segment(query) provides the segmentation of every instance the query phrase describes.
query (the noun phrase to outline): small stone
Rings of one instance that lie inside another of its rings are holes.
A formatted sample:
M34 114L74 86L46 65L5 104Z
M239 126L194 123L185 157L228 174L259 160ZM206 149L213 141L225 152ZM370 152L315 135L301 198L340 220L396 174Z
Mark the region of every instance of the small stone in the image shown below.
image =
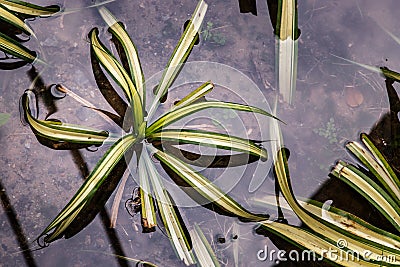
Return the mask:
M347 105L353 108L360 106L363 103L364 99L363 95L360 91L360 90L352 86L346 86L345 89L344 94L346 101Z

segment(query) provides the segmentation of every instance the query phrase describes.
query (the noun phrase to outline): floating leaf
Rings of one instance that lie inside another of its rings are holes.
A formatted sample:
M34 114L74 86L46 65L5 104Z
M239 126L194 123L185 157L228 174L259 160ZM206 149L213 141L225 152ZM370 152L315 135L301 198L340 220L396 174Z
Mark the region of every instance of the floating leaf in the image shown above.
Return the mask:
M25 24L23 20L22 20L11 12L10 11L10 10L0 4L0 19L7 22L8 23L23 31L26 34L35 36L35 35L32 29L26 24Z
M154 156L167 166L180 177L203 197L211 203L216 205L223 210L226 211L232 215L246 220L255 221L265 220L269 215L260 215L254 214L250 212L245 209L234 200L225 193L219 188L199 173L196 172L186 164L175 157L157 149L153 149Z
M37 16L51 16L59 12L60 10L60 6L56 5L47 6L45 7L18 0L0 0L0 4L15 12L32 16L36 17Z
M167 113L158 119L146 129L146 136L147 136L178 120L198 111L210 108L218 108L235 110L248 112L257 113L274 118L278 120L279 119L267 112L259 108L251 106L241 104L225 102L213 101L208 101L206 102L194 103L188 106L184 106L181 108L177 108Z
M6 53L16 57L25 61L29 63L33 63L35 60L44 63L44 62L38 59L36 53L28 49L13 39L4 34L0 32L0 50L4 51Z
M143 106L145 106L145 86L144 77L139 58L136 48L121 22L118 22L116 18L104 7L100 7L99 11L104 20L107 24L112 35L117 38L117 39L122 46L125 52L126 57L128 61L129 67L129 72L136 88L141 98Z
M94 169L75 195L50 224L45 229L40 236L42 236L48 233L53 229L56 228L50 235L45 238L45 242L51 242L60 237L63 233L76 217L80 211L91 198L97 190L102 184L113 169L124 155L127 150L137 141L132 135L127 135L116 142L103 156L96 165Z
M164 71L160 82L155 92L156 96L154 101L148 113L148 118L151 118L157 107L160 99L166 94L168 89L172 84L179 72L183 66L183 64L187 59L194 45L198 38L199 30L203 21L208 5L202 0L198 4L185 30L173 52L166 67Z
M196 130L184 130L167 129L160 132L154 133L148 136L148 140L172 141L176 141L183 144L197 144L207 146L216 147L224 149L247 153L257 156L264 160L268 159L267 150L249 140L229 135L212 132Z
M158 173L150 159L148 155L147 151L143 150L142 156L146 165L146 170L149 178L152 184L153 188L156 198L159 211L165 227L171 242L181 260L183 260L186 265L190 265L195 263L193 255L191 251L192 245L190 238L186 233L187 233L186 227L181 222L180 216L175 208L171 198L165 189L162 183Z

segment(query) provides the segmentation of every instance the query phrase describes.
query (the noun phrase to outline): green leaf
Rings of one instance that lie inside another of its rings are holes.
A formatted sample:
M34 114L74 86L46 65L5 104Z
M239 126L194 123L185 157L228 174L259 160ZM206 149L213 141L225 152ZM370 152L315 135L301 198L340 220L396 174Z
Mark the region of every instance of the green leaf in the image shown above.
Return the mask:
M8 54L12 55L29 63L31 63L35 61L35 60L44 63L44 62L38 59L37 58L36 53L28 49L13 39L4 34L0 32L0 50L1 50Z
M145 231L151 231L157 225L156 221L156 217L153 199L151 194L149 178L146 170L146 166L144 162L144 158L140 156L138 169L139 177L140 190L141 206L141 211L142 225ZM146 153L148 152L143 150L142 153Z
M191 251L191 245L190 236L186 235L185 226L181 224L180 216L177 214L178 210L174 208L173 202L163 185L158 173L150 159L147 151L143 150L142 157L146 166L145 170L146 169L154 191L159 211L165 227L171 242L176 252L181 260L183 260L186 265L194 264L194 260L193 255Z
M209 81L208 81L193 91L176 103L175 102L175 107L179 107L179 108L190 105L191 104L203 96L210 92L214 88L214 84Z
M169 129L154 133L148 136L148 140L175 141L185 144L197 144L207 146L214 147L241 152L243 152L257 156L264 160L268 159L267 150L256 144L250 140L228 135L213 132L197 130L193 130L177 129Z
M0 113L0 126L4 125L5 124L6 124L9 119L11 115L12 114L4 113Z
M187 59L194 45L197 40L200 28L207 10L208 5L202 0L200 0L185 30L173 52L166 67L164 71L160 82L155 92L156 96L154 101L149 111L148 117L151 118L157 107L161 98L166 94L168 89L176 78L184 63Z
M199 226L196 223L193 228L190 232L193 242L193 250L194 250L197 261L197 265L200 266L215 267L219 267L220 265L216 256L211 246L207 240Z
M396 249L400 248L400 237L374 226L358 217L350 213L329 205L328 209L324 207L325 203L321 203L315 200L302 198L297 197L298 203L309 212L320 218L333 224L357 236L368 239L382 245ZM272 208L276 208L276 196L264 196L260 198L251 198L249 203L263 207L268 206ZM279 197L279 204L280 208L292 211L291 207L286 203L284 197Z
M400 191L399 186L398 179L389 165L378 150L366 136L367 135L363 134L362 139L368 148L374 155L365 150L359 143L355 142L350 142L345 146L349 150L368 168L384 187L391 196L398 201L400 201Z
M45 7L18 0L0 0L0 4L7 7L8 9L18 13L26 14L32 16L51 16L59 12L60 10L60 6L56 5L47 6Z
M245 209L225 193L219 188L206 178L200 174L196 172L186 164L175 157L157 149L153 147L152 153L154 153L154 156L167 166L173 171L195 190L202 196L209 201L214 204L233 215L250 221L258 221L267 219L269 215L260 215L254 214L250 212Z
M89 128L77 125L70 124L53 121L40 120L33 117L31 113L30 106L30 98L32 98L34 94L32 91L26 91L22 98L22 104L24 109L25 117L27 122L35 133L40 136L44 137L49 140L80 144L99 145L103 144L105 142L109 143L117 140L115 136L110 136L108 132Z
M97 190L103 183L109 174L124 155L125 153L136 141L135 137L130 134L119 139L103 156L98 162L88 178L69 202L49 225L45 229L40 236L42 236L48 233L53 229L56 228L53 233L46 237L46 242L51 242L59 237L79 213L79 212L91 198Z
M164 115L158 119L153 123L146 129L146 136L147 136L178 120L198 111L210 108L216 108L229 109L241 111L257 113L274 118L278 120L279 119L267 112L259 108L251 106L241 104L225 102L213 101L208 101L206 102L194 103L190 105L179 108L174 109Z
M21 30L26 34L35 36L35 35L32 29L26 24L25 24L23 20L22 20L11 12L10 11L10 10L0 4L0 19L12 25Z
M134 130L136 135L140 135L144 134L144 128L145 126L143 114L143 109L142 102L137 90L128 74L121 64L117 60L106 47L102 44L98 38L98 29L94 28L89 34L93 51L95 55L99 61L107 71L111 75L115 81L123 90L132 108L134 117Z
M139 58L136 47L129 36L122 24L123 23L118 22L116 18L112 15L110 11L104 7L100 7L99 12L104 20L107 24L112 35L119 41L123 48L125 52L128 61L129 67L129 71L131 75L132 80L139 94L142 101L142 105L145 106L145 95L146 97L145 88L145 84L144 77Z
M383 67L376 67L360 63L354 61L338 56L332 54L332 56L333 56L348 62L354 64L371 71L382 74L384 77L392 79L398 82L400 82L400 74L387 68Z
M286 151L282 148L278 153L275 164L275 172L280 186L281 192L292 209L302 222L312 230L314 234L307 233L306 231L284 226L282 234L301 246L310 246L310 244L304 244L305 238L310 238L313 247L316 244L315 251L329 260L327 253L320 254L320 248L325 246L331 242L331 247L334 246L339 252L343 250L336 246L338 240L347 240L347 246L344 252L348 250L357 253L363 253L369 251L368 259L370 263L381 265L382 257L390 257L394 254L396 258L400 256L400 248L394 249L391 247L383 246L366 238L362 238L348 231L338 227L334 224L319 217L309 212L300 205L294 196L290 183L290 177L288 169ZM353 266L358 263L354 258L345 263L349 266ZM344 262L339 264L345 264Z
M277 23L280 23L279 28L278 53L277 52L278 60L277 59L278 67L278 78L279 92L283 95L283 100L292 105L294 95L296 88L297 72L298 50L298 44L297 40L298 35L297 20L297 9L295 0L281 0L283 1L278 1L281 8L279 11Z
M346 183L362 195L384 215L392 224L400 232L400 208L397 202L390 197L386 192L367 176L362 172L355 167L342 161L339 161L332 171L332 174Z

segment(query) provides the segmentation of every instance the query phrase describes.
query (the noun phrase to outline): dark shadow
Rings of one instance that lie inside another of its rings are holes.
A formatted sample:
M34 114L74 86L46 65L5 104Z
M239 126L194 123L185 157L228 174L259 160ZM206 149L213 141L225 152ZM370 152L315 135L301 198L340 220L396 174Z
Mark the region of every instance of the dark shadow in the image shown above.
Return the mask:
M322 203L328 200L333 200L332 206L349 212L363 219L373 225L390 232L396 234L397 232L393 226L381 213L360 194L338 178L331 176L328 179L311 198ZM378 121L371 129L368 135L374 144L384 156L394 170L395 169L396 175L400 174L399 144L400 122L398 116L400 109L400 99L393 85L395 81L386 77L385 81L390 107L390 111L382 116ZM282 248L286 251L293 249L297 250L301 254L301 250L291 244L280 237L272 234L262 227L256 229L257 234L268 236L271 240L278 248ZM331 264L326 262L318 262L308 261L305 263L287 261L279 263L275 266L298 266L302 264L307 264L307 266L331 266ZM363 168L361 168L370 178L378 182L376 178ZM304 224L301 226L307 228Z
M3 185L0 178L0 197L3 207L8 219L10 226L11 226L20 248L27 266L33 267L37 266L34 259L24 232L17 218L17 215L13 207L7 194L6 190Z
M256 0L239 0L239 5L240 13L252 13L253 15L257 16L257 7Z
M112 248L115 254L121 256L125 257L125 253L122 247L115 229L109 227L111 223L110 218L104 206L111 195L114 191L127 167L125 158L122 158L117 164L104 183L100 187L97 192L81 211L70 225L65 231L65 238L67 239L77 234L93 221L98 214L100 214L100 218ZM74 162L80 171L83 178L86 179L90 173L89 169L79 150L72 150L71 153ZM116 257L117 260L120 266L129 266L128 261L120 257Z
M247 222L252 221L247 218L239 217L233 213L223 207L217 203L211 202L199 193L190 185L178 175L167 165L161 162L162 167L167 174L180 188L183 191L191 198L200 205L204 207L221 215L232 217L237 217L240 221ZM255 214L266 219L270 218L268 214Z

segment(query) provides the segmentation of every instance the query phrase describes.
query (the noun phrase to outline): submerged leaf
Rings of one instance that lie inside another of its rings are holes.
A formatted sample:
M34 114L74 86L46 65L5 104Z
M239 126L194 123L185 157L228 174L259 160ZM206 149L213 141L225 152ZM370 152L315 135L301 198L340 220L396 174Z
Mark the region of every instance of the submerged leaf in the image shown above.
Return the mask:
M196 223L193 228L190 232L193 242L193 247L195 254L197 260L198 266L217 267L221 266L220 265L216 256L211 246L207 240L199 226Z
M4 125L9 119L11 115L12 114L4 113L0 113L0 126Z

